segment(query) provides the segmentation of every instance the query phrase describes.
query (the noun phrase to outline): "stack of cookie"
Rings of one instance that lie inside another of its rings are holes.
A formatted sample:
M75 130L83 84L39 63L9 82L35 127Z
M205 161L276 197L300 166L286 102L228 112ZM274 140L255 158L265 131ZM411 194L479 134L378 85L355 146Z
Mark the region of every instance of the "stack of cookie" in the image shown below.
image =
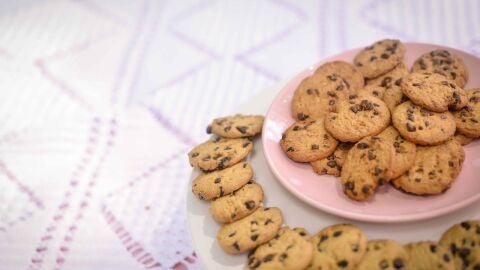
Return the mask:
M390 182L395 187L410 194L423 195L439 194L447 190L460 172L464 157L463 145L480 136L480 89L463 90L468 78L468 71L460 58L447 50L435 50L420 56L409 71L403 62L405 47L400 41L387 39L375 43L356 54L353 65L342 61L329 62L320 66L315 72L300 83L293 96L291 106L292 117L296 120L283 134L280 144L286 155L295 162L309 162L317 174L329 174L341 177L344 193L353 200L366 201L371 199L379 187Z

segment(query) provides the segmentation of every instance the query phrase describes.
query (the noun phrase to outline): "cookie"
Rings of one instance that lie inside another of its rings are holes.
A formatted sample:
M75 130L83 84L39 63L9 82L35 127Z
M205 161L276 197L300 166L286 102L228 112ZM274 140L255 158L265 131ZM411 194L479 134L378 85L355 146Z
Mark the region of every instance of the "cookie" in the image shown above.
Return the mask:
M283 223L283 218L280 209L274 207L272 208L267 208L259 207L256 211L240 220L222 226L217 234L217 239L219 244L224 251L230 254L236 254L248 251L274 238Z
M399 96L401 100L403 93L401 90L401 82L403 77L409 73L404 63L401 63L392 70L379 77L369 80L367 80L365 87L357 92L360 95L365 94L372 95L381 99L384 99L385 93L389 92L389 101L397 100L396 97ZM400 100L398 103L392 106L394 107L400 103ZM390 106L385 102L389 108L390 110ZM395 97L395 99L390 98Z
M436 73L443 75L450 79L455 81L458 86L463 87L466 83L469 77L467 68L461 59L456 55L446 50L441 49L437 49L424 54L417 59L414 63L412 67L412 72L416 72L418 71Z
M468 102L466 106L459 111L453 113L455 119L457 130L460 133L466 136L473 138L480 137L480 88L476 88L467 91Z
M408 170L413 164L415 159L416 153L416 145L404 139L393 126L389 126L381 133L377 136L383 138L393 145L395 150L394 153L394 160L390 169L391 173L391 178L396 178L400 176Z
M467 145L475 139L473 138L471 138L457 132L456 132L454 136L454 139L458 142L463 146Z
M362 259L365 254L367 246L367 239L363 232L358 228L349 224L340 224L324 228L313 237L313 245L314 249L313 256L310 266L306 269L355 269L358 264Z
M414 103L434 112L456 111L464 107L467 103L467 93L453 81L448 79L444 76L434 73L422 73L418 72L416 73L412 73L406 76L401 85L403 93Z
M435 146L421 146L417 147L417 152L413 166L407 172L398 178L391 180L394 186L408 193L419 195L430 195L442 193L448 189L455 180L461 169L465 156L463 148L456 140L450 140L443 144Z
M311 162L310 164L315 172L320 175L327 174L337 176L339 176L345 159L347 154L349 150L355 144L351 143L339 143L334 153L327 157Z
M405 47L399 40L385 39L384 40L378 41L360 51L354 58L354 64L367 79L375 78L386 73L394 68L402 62L405 52Z
M239 189L248 183L251 179L253 175L253 171L251 166L243 161L233 166L222 170L201 174L194 179L192 183L192 191L199 199L206 200L212 200L222 196L227 195Z
M416 105L409 101L407 101L396 107L392 116L392 121L393 125L404 138L411 142L421 145L438 145L450 139L454 135L456 127L454 117L450 112L436 113Z
M480 264L480 220L468 220L452 226L443 234L439 242L443 246L451 250L456 269L473 269L478 270L475 266Z
M341 177L344 193L351 199L359 201L365 201L371 199L379 185L382 185L390 179L392 163L394 159L394 148L391 142L376 136L371 136L363 139L357 143L349 152L342 168Z
M254 212L260 205L263 200L264 195L261 185L254 183L246 184L246 185L230 194L219 198L211 202L210 211L214 220L220 223L230 223L240 219Z
M310 237L305 229L301 228L296 228L292 229L285 227L280 229L276 236L268 242L258 247L248 255L248 269L278 269L303 270L310 262L312 257L313 249Z
M321 72L319 73L315 73L311 76L304 79L299 85L295 91L291 103L291 107L292 117L297 120L316 119L323 118L329 111L333 111L339 101L347 98L354 91L350 89L350 85L346 80L335 74L330 74L326 75Z
M315 74L321 76L326 77L330 76L331 78L336 77L342 79L349 89L354 91L363 87L365 83L364 78L362 74L356 67L349 63L342 61L331 61L333 62L328 62L322 65L316 69Z
M412 268L416 270L429 270L433 269L442 270L455 270L455 266L454 264L452 255L448 248L446 248L433 241L422 241L415 243L411 243L405 246L406 251L407 250Z
M325 130L323 118L315 120L306 120L293 123L284 133L280 142L281 147L288 157L293 160L299 162L308 162L320 159L328 156L334 152L338 142Z
M386 128L390 122L390 113L384 102L381 100L372 96L363 96L351 95L348 100L341 101L338 105L335 112L330 112L325 119L325 127L327 131L333 135L333 137L343 142L355 142L367 136L378 134Z
M236 115L218 118L214 119L212 123L207 127L207 133L212 133L218 136L226 138L236 138L251 137L256 135L260 133L263 125L264 117L259 115L246 115L236 114Z
M404 247L400 244L392 240L370 240L367 245L367 250L365 255L362 260L358 266L357 270L370 270L374 269L391 270L407 270L413 269L408 259L409 257L407 252Z
M253 149L253 143L249 140L245 138L232 139L216 138L207 141L193 148L188 155L191 166L198 168L206 172L226 168L236 164L244 159Z

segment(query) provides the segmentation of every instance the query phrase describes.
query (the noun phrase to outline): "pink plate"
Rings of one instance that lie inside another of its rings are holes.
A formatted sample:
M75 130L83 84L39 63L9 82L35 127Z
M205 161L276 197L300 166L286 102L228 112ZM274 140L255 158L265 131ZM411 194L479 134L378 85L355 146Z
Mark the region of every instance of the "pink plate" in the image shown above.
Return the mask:
M329 213L353 219L374 222L401 222L419 220L434 217L454 211L470 204L480 199L480 140L476 140L465 147L466 158L461 173L448 191L440 195L423 197L405 194L389 186L377 193L372 201L366 202L356 202L349 199L344 195L338 178L326 175L322 176L315 174L309 165L296 163L288 159L279 146L279 141L284 130L294 122L290 113L290 104L294 91L302 79L310 75L317 66L329 61L340 60L351 62L359 49L354 49L330 58L300 73L287 83L274 100L266 115L263 131L262 141L265 156L270 167L280 183L297 197L315 207ZM475 75L480 72L480 59L470 54L451 48L431 44L411 43L405 43L406 48L405 63L410 67L416 58L422 54L437 48L445 48L455 53L463 59L470 72L470 79L465 89L480 87L480 76Z

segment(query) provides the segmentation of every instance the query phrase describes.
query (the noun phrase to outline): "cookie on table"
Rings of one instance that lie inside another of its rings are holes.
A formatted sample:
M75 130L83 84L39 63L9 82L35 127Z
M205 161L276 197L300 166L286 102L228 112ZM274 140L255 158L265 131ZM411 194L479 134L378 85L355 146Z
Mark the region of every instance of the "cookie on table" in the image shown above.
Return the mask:
M450 112L437 113L428 110L412 103L411 101L407 101L396 107L392 115L392 121L393 125L406 140L421 145L438 145L450 139L454 135L456 128L454 117Z
M467 145L475 139L473 138L471 138L457 132L456 132L454 136L454 139L458 142L463 146Z
M353 147L354 143L345 143L341 142L343 143L339 143L334 153L327 157L311 162L310 164L315 172L320 175L327 174L337 176L339 176L345 159L349 150Z
M335 112L330 112L325 119L325 128L335 138L343 142L355 142L367 136L378 134L386 128L390 122L390 113L384 102L381 100L372 96L361 96L353 95L347 100L340 101Z
M443 246L451 250L455 264L456 269L473 269L478 270L477 265L480 265L480 220L468 220L452 226L443 234L439 242Z
M207 133L212 133L218 136L226 138L236 138L251 137L256 135L260 133L263 125L264 117L260 115L247 115L235 114L237 115L223 117L214 119L212 123L207 127Z
M480 137L480 87L475 89L467 90L468 101L467 105L459 111L453 113L455 120L458 132L468 137L475 138Z
M394 153L394 160L390 169L390 178L396 178L400 176L408 170L413 164L415 160L416 152L416 145L404 139L393 126L389 126L381 133L378 136L385 139L393 145L395 150Z
M452 53L447 50L441 49L437 49L424 54L417 59L414 63L412 67L412 72L417 72L417 71L437 73L445 76L450 79L455 81L458 86L463 87L466 83L469 77L467 68L461 59L456 55Z
M366 252L367 244L367 239L364 233L360 229L353 225L347 224L339 224L324 228L313 237L313 249L314 249L312 261L307 269L355 269L358 264L362 259Z
M358 266L357 270L370 270L374 269L391 270L407 270L413 269L409 261L409 256L407 252L404 247L400 244L392 240L382 240L372 240L368 242L367 246L367 250L365 255L362 260Z
M363 87L365 83L364 78L362 74L356 67L349 63L342 61L331 61L333 62L328 62L322 65L316 69L315 74L328 78L333 79L338 78L339 80L343 80L349 89L354 91Z
M442 193L448 189L455 180L460 172L465 156L463 148L457 141L452 139L443 144L435 146L418 146L414 164L407 172L398 178L392 180L392 184L396 187L408 193L419 195L430 195Z
M230 223L240 219L250 214L255 211L263 200L264 195L261 185L254 183L250 183L228 195L224 196L212 201L210 208L210 212L214 220L220 223Z
M420 242L412 243L405 245L405 249L407 250L412 268L416 270L429 270L433 269L440 270L455 270L455 266L452 255L448 248L446 248L433 241L422 241Z
M365 78L370 79L378 77L386 73L394 68L402 62L405 52L405 47L399 40L385 39L376 42L360 51L354 58L354 65L358 68Z
M323 118L320 119L299 121L292 124L284 133L280 142L281 147L288 157L293 160L299 162L308 162L320 159L328 156L334 152L337 145L338 141L334 138L325 130Z
M195 167L207 172L226 168L236 164L246 158L253 148L253 143L249 140L245 138L232 139L218 138L211 139L193 148L188 154L191 166Z
M296 228L292 229L288 227L283 227L272 240L258 247L248 255L248 269L275 269L280 270L284 269L293 270L303 270L310 262L312 257L313 249L310 236L306 230L302 228Z
M299 85L295 91L291 103L291 112L293 118L300 121L305 120L318 119L324 117L326 113L335 109L337 103L350 95L353 91L350 87L349 83L341 77L334 74L326 75L322 73L314 73L313 75L304 79Z
M206 200L212 200L222 196L227 195L239 189L248 183L252 179L253 173L252 167L248 164L244 162L241 162L233 166L225 169L203 174L201 174L194 179L192 183L192 191L199 199Z
M403 93L414 103L434 112L456 111L467 105L467 93L453 81L440 74L424 72L417 72L407 75L404 80L402 80L401 85Z
M371 136L363 139L357 143L350 150L344 163L341 173L342 184L344 193L351 199L359 201L365 201L371 199L379 185L382 185L390 180L391 174L390 169L394 160L394 148L392 143L383 138L376 136Z
M232 223L223 225L217 233L217 240L222 249L229 254L236 254L245 252L273 239L279 230L283 222L283 218L280 209L275 207L269 208L260 207L253 213L243 218Z

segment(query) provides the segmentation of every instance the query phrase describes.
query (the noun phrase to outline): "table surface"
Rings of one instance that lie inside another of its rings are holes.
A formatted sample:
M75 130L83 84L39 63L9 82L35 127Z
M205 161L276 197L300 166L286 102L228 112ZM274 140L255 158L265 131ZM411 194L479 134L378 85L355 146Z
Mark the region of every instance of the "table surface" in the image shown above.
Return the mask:
M186 151L206 139L205 126L213 117L233 113L236 107L264 89L326 57L347 49L366 45L378 39L392 36L407 41L437 43L480 54L480 5L476 0L343 1L325 0L306 1L280 0L245 1L65 0L23 0L19 1L0 1L0 136L0 264L7 269L137 269L200 268L186 230L185 200L191 170L187 163Z

